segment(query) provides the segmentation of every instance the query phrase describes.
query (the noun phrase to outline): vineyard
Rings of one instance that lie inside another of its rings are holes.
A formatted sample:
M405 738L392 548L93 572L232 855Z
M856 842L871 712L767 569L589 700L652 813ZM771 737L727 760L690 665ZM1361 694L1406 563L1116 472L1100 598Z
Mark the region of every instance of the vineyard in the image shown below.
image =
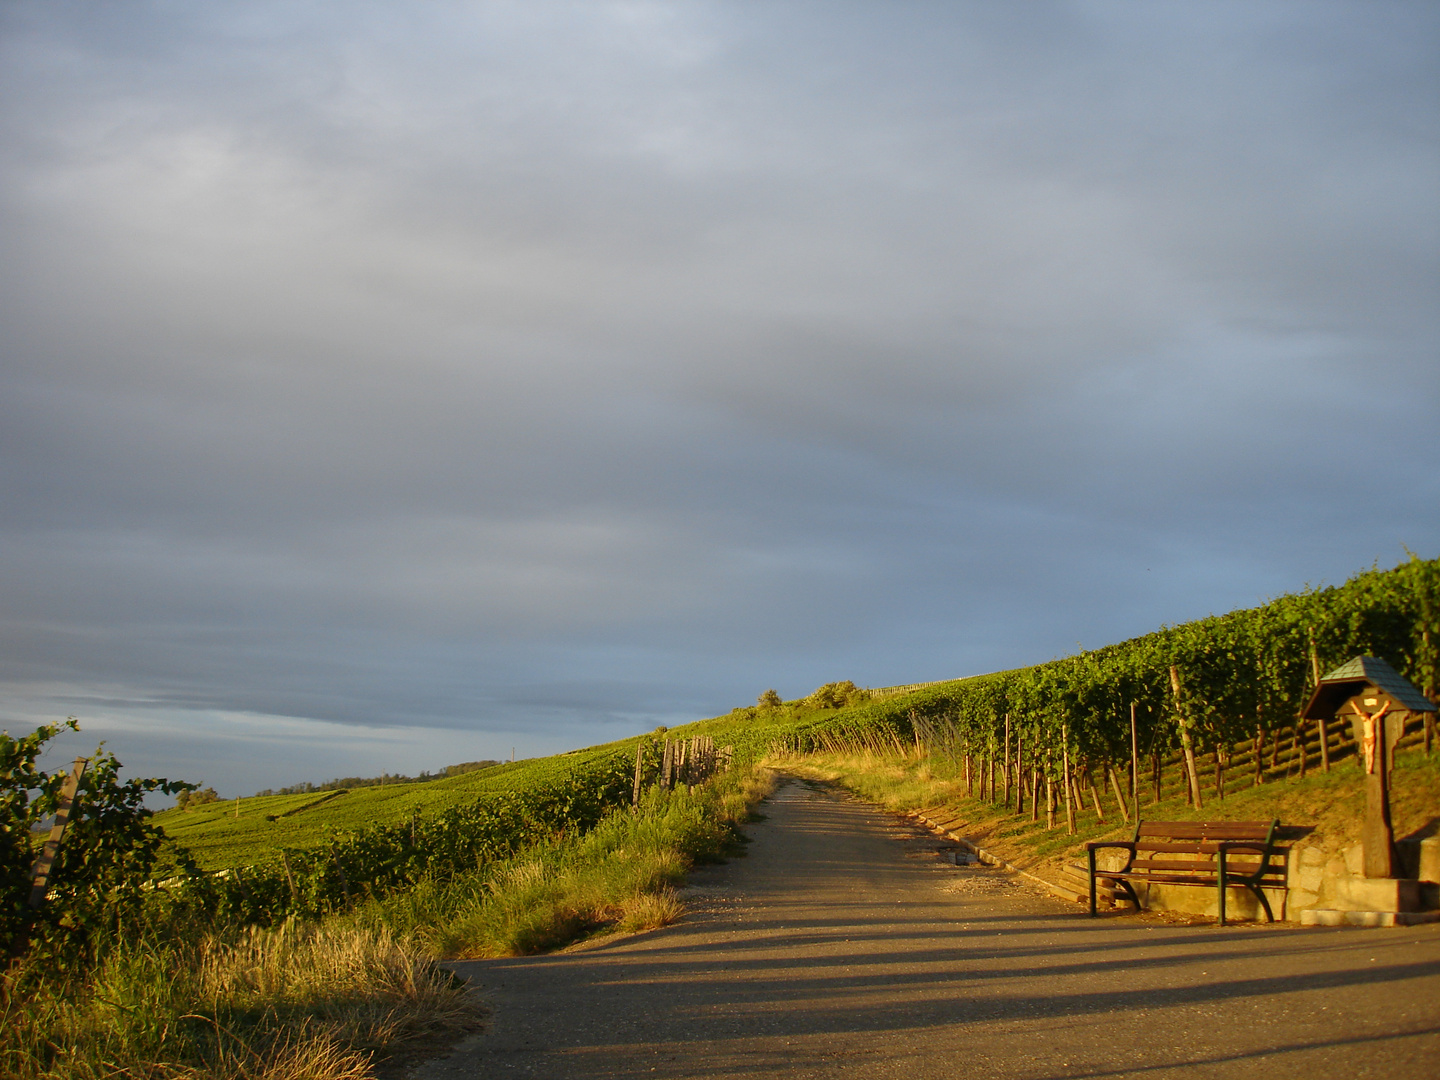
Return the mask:
M280 850L303 851L325 846L336 836L378 826L408 826L418 816L425 819L469 807L483 798L549 788L592 785L628 751L633 756L634 739L625 743L595 747L580 752L501 765L444 779L217 801L198 807L160 812L154 821L163 828L173 847L185 848L198 866L206 870L226 870L278 858Z
M943 771L970 797L985 801L1064 846L1104 830L1106 803L1127 820L1145 802L1182 800L1196 813L1227 797L1241 803L1289 778L1328 798L1340 788L1313 784L1356 749L1348 731L1299 718L1319 677L1358 654L1382 657L1435 700L1440 561L1413 558L1392 569L1366 571L1338 587L1311 590L1034 666L965 679L871 691L836 682L789 703L768 690L757 705L674 729L545 759L495 766L441 779L210 802L153 815L143 805L155 793L179 795L195 785L161 780L119 780L119 761L98 752L80 782L78 809L37 909L29 901L39 825L60 805L62 776L40 772L35 764L58 725L19 739L0 735L0 841L4 846L0 929L21 961L6 986L61 1016L77 992L73 973L93 965L138 964L144 950L241 949L245 934L274 932L285 949L295 923L324 927L346 919L388 956L422 947L437 956L548 948L607 926L639 928L675 917L665 891L694 859L721 852L757 789L737 795L736 779L757 761L859 756ZM0 1052L29 1064L54 1057L45 1031L60 1022L32 1009L32 1043ZM1435 736L1428 721L1405 740L1428 756ZM197 1033L193 1061L225 1051ZM70 1020L81 1046L96 1017L76 1014ZM729 794L705 794L712 773Z
M1349 732L1297 719L1308 695L1322 673L1360 653L1383 657L1433 697L1436 684L1440 562L1413 558L1392 569L1366 571L1339 586L1283 596L1265 605L1167 628L1133 640L1014 671L875 694L832 683L809 699L740 709L669 733L427 782L235 800L148 818L138 804L160 781L118 785L114 764L89 772L80 798L93 812L81 818L57 865L50 912L79 927L139 889L115 875L151 874L172 902L214 917L264 924L294 913L316 917L392 891L506 858L537 840L584 834L610 813L637 801L636 768L648 786L672 767L666 747L699 737L745 764L775 753L866 751L892 755L919 746L964 776L967 792L1053 815L1063 806L1072 829L1075 809L1153 789L1155 799L1179 790L1198 808L1239 788L1322 768L1354 751ZM39 776L20 743L10 739L7 804L14 868L26 861L17 847L33 822L53 809L56 778ZM7 878L6 916L14 926L23 916L23 872Z
M1300 713L1322 674L1360 654L1383 657L1435 701L1440 604L1440 561L1413 558L1392 570L1364 572L1341 586L1284 596L1262 606L1167 628L1137 639L1028 668L937 685L821 718L809 717L776 734L775 749L788 753L865 751L892 755L914 744L947 761L965 777L967 790L989 798L1071 808L1099 799L1099 792L1129 793L1180 789L1197 808L1238 788L1324 768L1355 749L1348 729L1300 720ZM1431 713L1418 735L1428 752L1435 737Z

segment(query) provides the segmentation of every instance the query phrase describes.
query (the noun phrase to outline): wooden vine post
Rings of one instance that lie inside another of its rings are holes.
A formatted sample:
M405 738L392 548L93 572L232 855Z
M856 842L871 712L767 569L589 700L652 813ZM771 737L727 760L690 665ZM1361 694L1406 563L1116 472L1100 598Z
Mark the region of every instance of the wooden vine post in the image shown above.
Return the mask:
M1052 831L1055 827L1055 802L1052 771L1052 758L1051 751L1047 749L1046 755L1045 778L1047 829Z
M1435 659L1432 649L1431 632L1428 620L1422 634L1425 655L1430 661L1425 670L1425 685L1423 689L1424 696L1433 704L1437 701L1435 682ZM1431 755L1436 713L1432 711L1425 714L1423 727L1424 733L1424 751L1427 756Z
M1169 673L1174 700L1192 801L1196 810L1204 809L1188 721L1184 715L1181 704L1181 685L1177 666L1171 663Z
M1423 689L1424 696L1433 704L1437 701L1435 682L1435 655L1432 649L1431 631L1427 612L1426 624L1422 633L1424 653L1428 661L1424 671L1425 685ZM1431 755L1435 729L1436 714L1434 710L1425 714L1423 723L1424 739L1424 751L1427 756Z
M1004 755L1002 767L1002 802L1008 811L1011 787L1010 782L1010 719L1008 711L1004 718Z
M1105 820L1103 806L1094 776L1093 765L1087 762L1085 772L1091 797L1096 814L1098 823L1104 824Z
M1017 727L1016 736L1015 765L1015 782L1016 794L1015 813L1024 814L1024 799L1023 746L1023 731Z
M76 758L70 771L63 781L57 808L50 833L32 869L32 887L28 903L31 909L38 909L44 901L49 888L49 879L62 842L65 831L77 800L79 784L88 763L88 759Z
M1068 752L1068 728L1062 725L1062 736L1063 792L1065 803L1067 826L1067 832L1073 835L1076 831L1076 824L1074 804L1072 793L1073 780L1071 776Z
M643 756L647 741L642 738L637 744L632 800L632 806L638 807L640 799L642 783Z
M1126 798L1116 770L1111 762L1106 761L1106 769L1118 803L1123 819L1126 823L1130 823L1131 817ZM1136 806L1138 814L1138 800Z
M1132 701L1130 707L1131 775L1131 795L1137 814L1139 810L1138 753L1138 740L1136 714L1136 703Z
M1328 773L1330 768L1327 722L1325 718L1321 716L1318 720L1318 728L1320 740L1321 768L1323 772ZM1318 688L1321 677L1315 640L1312 626L1309 631L1310 656L1313 681L1313 686Z

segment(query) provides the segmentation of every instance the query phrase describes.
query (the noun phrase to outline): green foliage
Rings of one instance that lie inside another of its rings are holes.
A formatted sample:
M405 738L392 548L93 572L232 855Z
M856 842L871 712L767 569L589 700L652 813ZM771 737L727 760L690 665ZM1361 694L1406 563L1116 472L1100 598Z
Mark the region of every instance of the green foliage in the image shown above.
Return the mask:
M582 765L518 790L494 791L431 815L373 824L342 832L333 828L323 831L320 844L303 848L285 846L248 865L235 865L220 875L204 872L182 860L166 890L172 904L209 918L248 924L268 924L289 916L317 917L348 908L365 898L383 896L427 878L443 878L509 857L540 840L588 832L610 811L630 802L634 762L623 751L588 757ZM350 796L342 791L319 796L329 804ZM311 804L301 802L288 812L306 811Z
M815 690L806 700L807 704L817 708L836 709L868 699L868 693L857 687L850 679L842 682L827 683Z
M758 696L757 703L758 707L764 709L773 709L778 708L784 703L776 690L771 688L766 690Z
M201 806L218 802L218 795L212 786L201 789L193 790L182 790L176 798L176 808L182 810L195 810Z
M32 866L37 850L37 829L56 811L67 770L46 775L36 765L45 745L63 729L80 730L73 717L64 724L45 725L19 740L0 732L0 918L0 937L11 943L29 930L32 956L74 961L90 954L97 935L138 914L165 836L143 804L149 793L175 794L190 790L194 785L160 779L119 780L120 762L102 748L91 758L78 789L78 802L50 876L48 896L37 912L29 908Z

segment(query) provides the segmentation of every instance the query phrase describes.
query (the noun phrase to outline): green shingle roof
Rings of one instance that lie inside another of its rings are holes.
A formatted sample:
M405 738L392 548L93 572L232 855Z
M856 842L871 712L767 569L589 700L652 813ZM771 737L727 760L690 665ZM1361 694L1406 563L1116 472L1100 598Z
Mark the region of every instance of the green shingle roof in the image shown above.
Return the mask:
M1372 684L1388 694L1406 708L1415 712L1430 712L1436 710L1436 705L1428 700L1423 694L1383 659L1369 656L1357 656L1323 677L1303 715L1308 719L1333 717L1337 709L1363 684Z

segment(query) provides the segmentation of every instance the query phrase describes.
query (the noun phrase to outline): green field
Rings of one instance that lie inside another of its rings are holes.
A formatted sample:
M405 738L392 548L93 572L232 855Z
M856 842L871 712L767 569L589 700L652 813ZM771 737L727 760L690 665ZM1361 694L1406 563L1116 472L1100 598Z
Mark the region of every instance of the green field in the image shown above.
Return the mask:
M466 805L487 794L521 790L556 781L626 746L633 756L636 739L559 755L505 764L444 779L299 794L260 796L210 803L188 810L169 809L154 816L172 841L187 848L203 868L214 870L260 863L275 857L281 848L306 849L321 846L329 834L406 821L416 814L429 817L456 806Z

